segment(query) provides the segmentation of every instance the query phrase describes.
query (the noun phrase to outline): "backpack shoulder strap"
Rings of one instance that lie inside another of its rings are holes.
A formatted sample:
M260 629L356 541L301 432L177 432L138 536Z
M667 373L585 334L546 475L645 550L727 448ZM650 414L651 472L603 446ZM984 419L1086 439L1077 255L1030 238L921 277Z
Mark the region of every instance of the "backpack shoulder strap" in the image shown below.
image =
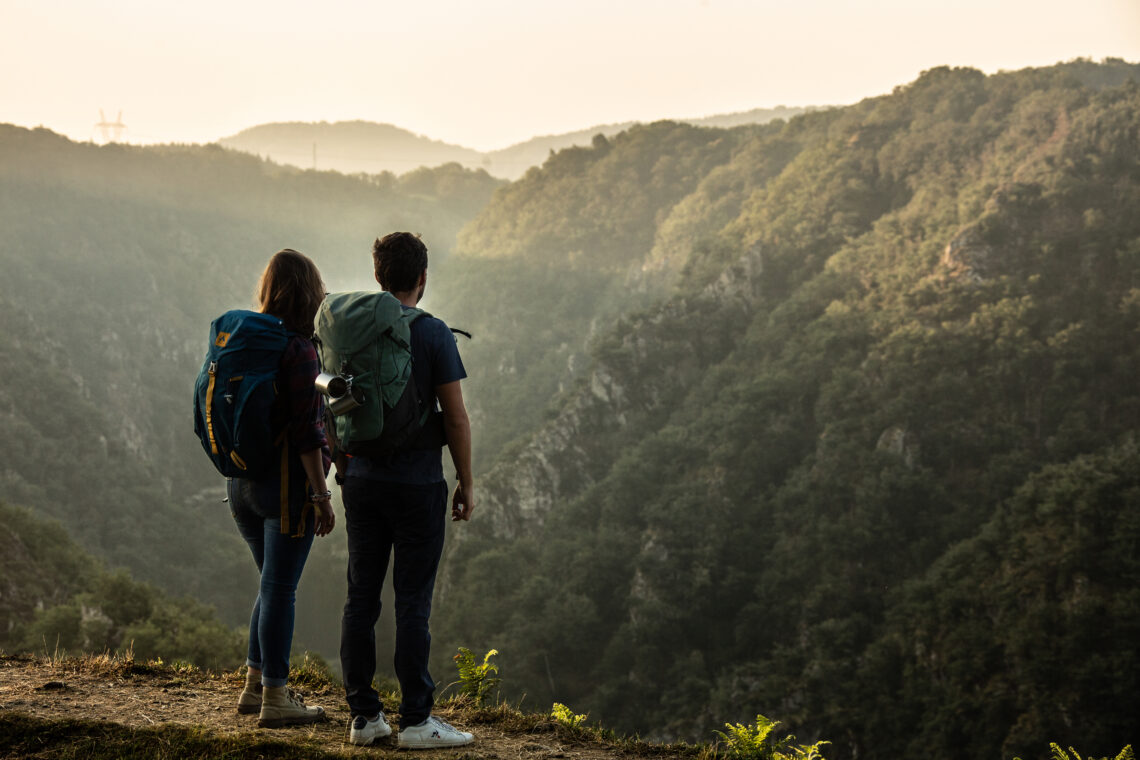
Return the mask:
M431 314L417 307L412 308L404 309L403 308L401 317L404 322L410 327L411 324L422 317L432 317Z

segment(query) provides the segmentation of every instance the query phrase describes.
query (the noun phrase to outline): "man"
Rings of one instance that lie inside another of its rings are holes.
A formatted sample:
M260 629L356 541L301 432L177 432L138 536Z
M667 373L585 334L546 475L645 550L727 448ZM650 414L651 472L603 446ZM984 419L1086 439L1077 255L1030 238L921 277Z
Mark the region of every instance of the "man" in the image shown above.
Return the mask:
M442 471L442 445L432 448L401 451L381 458L338 456L336 481L342 484L349 552L348 591L342 622L341 659L346 694L353 718L349 742L363 746L392 733L372 681L375 670L375 626L380 613L382 583L392 551L395 556L393 579L397 631L394 662L402 693L399 745L406 748L434 748L460 746L472 742L472 734L459 731L432 715L434 682L428 670L430 643L429 618L435 579L444 541L447 488ZM441 320L425 315L411 323L412 373L422 400L441 407L447 443L458 479L451 502L452 521L469 520L474 507L470 426L459 383L466 376L452 332ZM418 236L398 231L376 241L373 248L375 278L382 288L396 297L405 309L416 306L424 294L427 278L427 248Z

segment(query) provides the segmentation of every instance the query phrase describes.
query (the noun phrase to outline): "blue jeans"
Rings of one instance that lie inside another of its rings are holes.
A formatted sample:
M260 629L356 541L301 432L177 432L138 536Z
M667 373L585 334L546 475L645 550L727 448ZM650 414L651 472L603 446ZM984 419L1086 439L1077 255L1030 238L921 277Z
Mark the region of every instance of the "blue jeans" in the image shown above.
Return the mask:
M347 701L353 715L374 716L384 708L372 683L376 667L375 626L381 611L381 588L390 557L394 549L393 586L395 597L396 639L393 666L402 691L400 728L420 724L431 714L435 684L428 670L431 637L429 623L434 585L444 541L448 486L443 482L426 485L399 484L349 476L343 488L349 554L348 593L343 615L340 656Z
M263 686L278 687L286 685L294 623L296 589L313 541L312 525L307 526L304 537L281 534L281 519L262 517L258 511L251 481L233 478L228 485L231 510L241 535L249 546L260 574L259 592L255 600L250 621L247 658L246 665L262 671Z

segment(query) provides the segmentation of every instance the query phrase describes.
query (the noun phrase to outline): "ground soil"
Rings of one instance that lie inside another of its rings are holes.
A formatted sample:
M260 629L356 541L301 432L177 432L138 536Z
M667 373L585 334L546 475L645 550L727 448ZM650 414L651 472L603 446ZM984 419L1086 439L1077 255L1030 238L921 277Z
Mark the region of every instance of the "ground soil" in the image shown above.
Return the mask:
M324 706L329 721L309 726L274 729L258 729L256 715L239 715L235 708L243 683L238 673L218 674L147 667L99 669L83 663L60 663L29 657L0 656L0 713L19 713L43 720L69 719L116 723L134 728L173 725L196 728L218 735L250 735L280 741L296 741L325 751L354 754L398 754L415 758L454 757L457 750L411 752L398 749L394 735L363 748L348 744L349 713L340 690L332 686L300 690L308 703ZM475 743L461 749L463 756L490 760L563 758L567 760L589 760L642 754L627 747L609 746L586 739L568 738L551 723L514 730L498 722L475 724L477 713L444 704L435 713L458 728L476 733ZM657 757L669 756L669 752L652 752ZM395 723L397 717L389 711L388 720Z

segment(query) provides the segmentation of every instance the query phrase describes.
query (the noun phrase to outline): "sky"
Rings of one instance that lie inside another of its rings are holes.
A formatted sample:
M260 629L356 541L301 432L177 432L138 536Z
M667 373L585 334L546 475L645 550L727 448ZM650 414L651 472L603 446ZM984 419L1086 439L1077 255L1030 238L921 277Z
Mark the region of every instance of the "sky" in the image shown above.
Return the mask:
M486 151L531 138L621 121L695 117L781 105L842 105L887 92L937 65L971 66L989 73L1086 57L1140 61L1140 0L784 0L391 0L302 2L298 0L0 0L0 122L47 127L77 140L99 140L99 108L113 121L121 110L126 142L210 142L264 122L366 120L393 124L436 139Z

